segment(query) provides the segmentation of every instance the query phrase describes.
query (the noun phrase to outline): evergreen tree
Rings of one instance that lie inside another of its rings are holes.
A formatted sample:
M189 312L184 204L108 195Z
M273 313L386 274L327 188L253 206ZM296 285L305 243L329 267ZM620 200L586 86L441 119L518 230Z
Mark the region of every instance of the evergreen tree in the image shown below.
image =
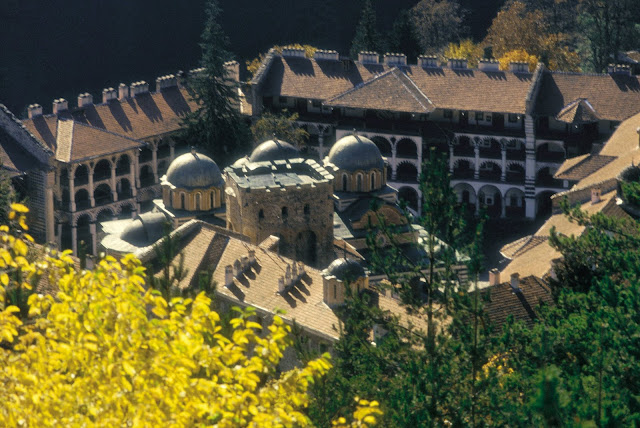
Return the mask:
M421 54L421 49L413 20L409 11L405 10L401 10L393 25L391 33L389 37L389 50L392 52L404 53L406 55L409 62L414 63L417 61L417 57Z
M185 118L182 135L178 138L190 145L198 145L218 163L225 166L245 153L249 146L249 135L248 128L239 111L238 83L233 80L224 64L234 58L228 49L229 42L219 22L221 11L216 0L208 0L205 9L207 19L201 39L202 56L201 65L205 70L195 76L190 77L188 83L194 99L200 107Z
M357 59L359 52L366 51L374 51L379 52L381 46L377 28L376 15L371 0L364 0L364 4L361 17L357 27L356 33L352 42L352 46L350 52L352 59Z

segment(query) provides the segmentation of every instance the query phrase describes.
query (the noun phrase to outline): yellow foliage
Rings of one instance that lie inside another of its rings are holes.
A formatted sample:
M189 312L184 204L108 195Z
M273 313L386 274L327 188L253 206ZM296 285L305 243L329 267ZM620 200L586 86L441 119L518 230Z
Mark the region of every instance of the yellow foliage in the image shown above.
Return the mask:
M329 355L325 354L303 367L276 376L276 367L290 341L290 328L276 315L266 334L260 334L259 325L248 320L256 311L244 310L234 320L231 337L222 336L220 316L211 309L211 300L203 292L193 299L175 298L168 302L156 291L145 288L145 271L138 260L129 254L119 261L111 257L103 258L92 271L76 271L68 251L60 253L53 251L42 260L28 262L24 252L30 250L24 234L4 226L0 230L0 296L4 297L6 285L14 281L25 281L41 272L49 275L50 281L57 281L59 291L56 297L34 294L29 297L29 320L23 323L16 315L18 308L0 304L0 426L150 426L175 427L213 425L220 427L257 426L307 426L311 422L303 412L309 400L307 393L308 386L330 369ZM380 413L377 403L360 400L351 426L368 426L375 423L375 415ZM27 208L16 204L12 217L18 229Z
M538 62L538 57L530 54L523 50L515 50L507 52L504 56L499 58L500 70L508 70L510 62L524 62L528 63L528 67L530 72L534 71Z
M276 53L281 54L283 49L286 48L305 49L305 58L313 58L314 55L317 49L316 47L309 45L303 45L296 43L285 46L276 45L272 47ZM245 62L247 69L251 76L255 75L256 72L264 60L266 54L260 53L257 57L249 61L249 59Z
M457 44L451 42L445 50L444 53L445 58L464 58L468 60L468 66L471 68L476 68L480 59L482 59L483 54L483 50L480 45L476 44L470 39L466 39Z

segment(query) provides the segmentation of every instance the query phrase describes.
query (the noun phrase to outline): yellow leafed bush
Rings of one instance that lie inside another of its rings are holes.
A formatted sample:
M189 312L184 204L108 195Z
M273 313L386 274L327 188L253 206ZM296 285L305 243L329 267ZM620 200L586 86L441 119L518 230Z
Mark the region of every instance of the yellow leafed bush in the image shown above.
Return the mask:
M206 426L231 427L308 426L310 422L304 411L309 399L307 387L331 368L328 353L304 366L277 376L276 367L290 341L289 326L276 316L266 335L257 334L258 325L250 321L251 310L242 311L233 321L230 337L222 336L220 316L211 309L211 299L202 293L193 299L175 298L168 302L157 292L146 288L144 269L136 258L128 255L119 261L111 257L101 260L93 270L77 271L68 252L52 252L41 260L29 261L24 206L14 205L11 219L16 225L0 227L0 410L0 426L154 426L161 427ZM32 294L28 302L29 317L22 321L17 315L21 309L7 304L6 291L9 287L27 288L41 272L57 283L59 291L56 296ZM352 422L338 421L335 426L366 426L375 423L375 415L380 413L376 403L361 400Z

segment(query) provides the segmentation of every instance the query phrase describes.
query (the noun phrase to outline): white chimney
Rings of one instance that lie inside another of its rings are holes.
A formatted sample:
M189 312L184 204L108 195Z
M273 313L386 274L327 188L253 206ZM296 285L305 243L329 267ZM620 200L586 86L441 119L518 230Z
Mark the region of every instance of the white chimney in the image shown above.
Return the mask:
M102 94L102 102L103 104L115 99L117 99L117 93L115 89L111 87L103 89Z
M386 53L384 56L384 63L387 65L403 66L407 65L407 58L405 54L395 53Z
M60 98L53 101L53 114L57 114L63 111L69 110L68 109L68 102L64 98Z
M291 275L294 282L298 280L299 276L298 271L298 266L297 262L294 261L292 264Z
M285 280L282 276L278 278L278 291L279 293L283 293L285 290Z
M289 265L287 265L285 275L285 284L286 286L290 286L292 283L291 266Z
M249 268L249 260L248 256L242 256L241 259L242 270L244 271L248 266Z
M129 87L123 83L121 83L119 84L118 93L118 98L119 100L123 100L129 97Z
M468 60L464 58L452 58L448 59L448 67L451 69L467 69L468 67Z
M282 49L282 57L299 57L304 58L305 56L305 49L301 48L286 47Z
M419 65L423 68L437 68L439 67L438 63L438 59L437 56L428 56L422 55L418 57L418 61Z
M134 97L141 94L148 93L149 89L149 84L144 81L137 81L139 82L135 82L130 85L130 97Z
M225 265L225 286L229 286L234 283L233 282L234 276L233 272L233 268L231 265L227 265L226 267Z
M177 86L177 78L175 75L171 74L169 75L161 76L156 79L156 92L160 92L164 89Z
M511 280L510 284L513 292L514 291L515 292L520 291L519 284L519 274L517 273L515 273L511 275Z
M362 64L378 64L379 62L379 56L377 52L372 52L369 51L365 52L360 52L358 55L358 61Z
M333 50L323 50L319 49L315 51L314 55L314 59L317 60L339 60L339 54L337 51Z
M483 59L479 61L478 65L478 69L482 71L499 71L499 61L491 59Z
M249 259L249 263L252 265L255 264L256 260L255 255L255 250L253 249L249 249L248 255Z
M496 286L496 285L500 284L500 271L496 268L489 270L489 285L492 286Z
M516 73L529 72L529 66L527 62L510 62L509 65L509 70L512 72Z
M305 264L301 262L298 262L298 272L300 277L302 277L305 273Z
M43 115L43 108L41 105L37 104L32 104L28 106L28 118L32 118Z
M83 93L78 95L77 101L78 105L78 108L82 108L93 104L93 96L89 93Z
M599 188L592 188L591 191L591 202L592 204L596 204L600 202L601 200L601 189Z

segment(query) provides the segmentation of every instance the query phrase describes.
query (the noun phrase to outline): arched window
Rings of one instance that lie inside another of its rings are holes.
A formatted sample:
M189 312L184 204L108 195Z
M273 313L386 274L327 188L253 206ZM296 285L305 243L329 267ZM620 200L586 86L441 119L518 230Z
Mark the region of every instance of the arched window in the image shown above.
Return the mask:
M195 198L195 202L196 208L194 208L198 211L202 210L201 209L201 195L200 193L196 193Z
M264 219L264 213L263 209L260 209L258 214L258 218L260 219Z
M342 179L342 190L344 191L348 191L348 182L347 175L345 174L343 174Z
M282 214L282 218L285 219L288 217L288 207L282 207L281 214Z
M357 190L358 192L362 192L363 190L363 180L362 174L358 174L356 179L357 183Z
M214 191L211 191L210 194L210 205L211 209L215 208L215 196Z
M180 208L183 209L187 209L186 202L185 194L183 193L181 193L180 196L181 203Z
M375 181L376 177L376 173L374 172L372 172L370 178L371 182L370 186L371 190L374 190L376 188Z
M304 213L305 215L309 215L310 213L310 208L309 204L305 204L304 207Z

